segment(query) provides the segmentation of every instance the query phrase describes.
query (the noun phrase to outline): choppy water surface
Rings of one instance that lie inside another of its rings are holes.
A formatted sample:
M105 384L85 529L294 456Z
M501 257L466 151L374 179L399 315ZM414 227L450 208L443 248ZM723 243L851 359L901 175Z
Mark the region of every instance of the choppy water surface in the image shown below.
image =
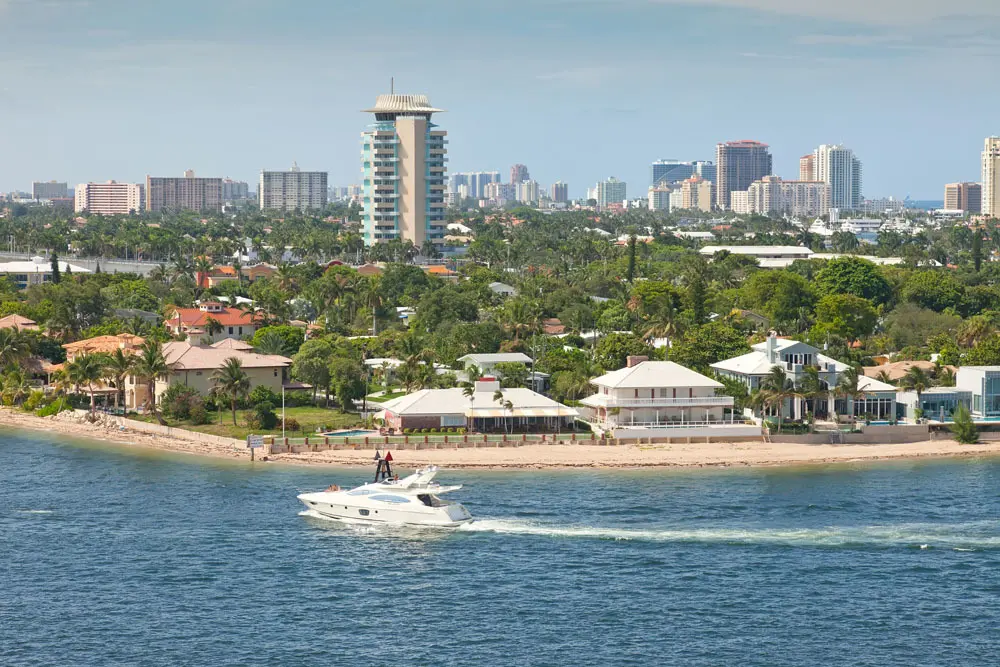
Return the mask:
M1000 661L1000 462L993 460L733 472L448 472L440 479L468 485L457 495L481 521L456 531L346 527L299 514L296 492L365 481L369 472L220 463L58 442L49 437L0 430L0 664L5 665L620 665L990 665Z

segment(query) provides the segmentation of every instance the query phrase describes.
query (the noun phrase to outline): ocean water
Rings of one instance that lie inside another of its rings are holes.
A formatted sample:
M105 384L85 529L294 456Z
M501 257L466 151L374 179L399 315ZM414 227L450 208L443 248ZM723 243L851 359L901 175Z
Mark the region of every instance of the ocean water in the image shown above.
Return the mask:
M936 665L994 665L1000 660L1000 461L995 459L736 471L494 472L445 471L439 479L468 485L456 494L481 520L459 531L349 527L299 515L298 492L367 481L369 470L320 470L214 461L61 441L50 435L0 431L0 666L32 665ZM396 461L405 472L405 452Z

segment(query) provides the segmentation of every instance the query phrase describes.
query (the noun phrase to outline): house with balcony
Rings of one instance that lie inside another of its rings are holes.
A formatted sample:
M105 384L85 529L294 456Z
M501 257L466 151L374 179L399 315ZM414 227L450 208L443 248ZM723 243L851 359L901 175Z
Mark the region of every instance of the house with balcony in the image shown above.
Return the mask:
M598 391L580 402L584 409L583 417L599 430L609 431L617 438L667 438L682 437L731 438L760 436L760 426L746 423L743 418L734 414L734 398L717 393L725 386L721 383L670 361L650 361L642 356L629 358L626 367L606 374L591 381Z

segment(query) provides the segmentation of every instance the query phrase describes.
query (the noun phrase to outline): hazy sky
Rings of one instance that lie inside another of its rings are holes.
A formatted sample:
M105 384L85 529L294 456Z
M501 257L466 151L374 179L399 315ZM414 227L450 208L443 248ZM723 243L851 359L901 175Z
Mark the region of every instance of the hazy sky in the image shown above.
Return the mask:
M303 169L329 170L331 184L352 184L359 179L359 134L370 120L362 113L395 75L397 92L425 93L444 113L437 120L449 133L450 171L499 169L506 174L511 164L523 161L541 184L564 179L575 197L599 179L614 175L627 181L631 198L646 193L649 162L657 158L712 159L717 141L753 138L771 144L777 175L797 179L798 157L821 143L845 143L865 162L865 195L940 199L945 181L978 180L983 137L1000 133L1000 0L877 0L378 0L0 0L0 191L30 188L31 180L142 180L146 174L179 175L188 167L205 176L228 176L255 182L260 169L285 169L296 159Z

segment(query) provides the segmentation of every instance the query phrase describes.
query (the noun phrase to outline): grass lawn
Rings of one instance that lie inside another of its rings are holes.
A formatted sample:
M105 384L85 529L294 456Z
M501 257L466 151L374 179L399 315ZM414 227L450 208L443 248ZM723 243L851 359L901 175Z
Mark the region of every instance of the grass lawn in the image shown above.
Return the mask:
M368 400L373 400L379 402L384 402L407 395L407 391L399 390L401 391L392 392L380 395L371 394L367 396Z
M345 414L333 409L307 406L286 408L286 417L290 420L295 419L301 427L300 431L285 433L290 437L315 434L317 427L325 426L331 430L354 427L360 424L359 416L355 414ZM281 435L280 424L278 429L270 431L253 431L245 425L245 411L237 410L238 426L233 426L231 411L222 412L222 425L219 424L219 413L209 413L211 424L193 425L185 421L166 419L167 425L230 438L243 439L251 433ZM156 419L150 415L140 416L130 415L130 418L155 423ZM276 411L280 418L280 406Z

